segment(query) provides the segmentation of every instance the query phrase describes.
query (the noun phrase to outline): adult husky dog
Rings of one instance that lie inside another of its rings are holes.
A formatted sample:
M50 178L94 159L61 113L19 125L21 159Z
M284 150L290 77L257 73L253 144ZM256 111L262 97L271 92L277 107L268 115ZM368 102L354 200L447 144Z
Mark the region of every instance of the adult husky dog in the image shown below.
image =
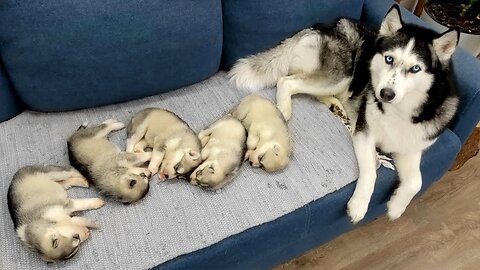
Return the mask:
M422 183L420 164L422 152L432 144L450 123L457 110L459 99L453 84L451 69L451 57L457 45L459 32L453 29L441 34L402 22L399 6L394 5L387 13L378 31L347 19L340 19L332 26L317 25L299 32L273 49L239 60L230 72L231 80L240 88L254 90L277 85L277 105L287 120L291 115L291 96L300 93L323 97L335 96L339 99L352 123L354 147L359 166L359 178L354 192L346 207L353 223L362 220L367 210L376 179L376 146L386 153L392 153L399 174L400 184L388 203L388 215L392 220L400 217L416 193L420 190Z

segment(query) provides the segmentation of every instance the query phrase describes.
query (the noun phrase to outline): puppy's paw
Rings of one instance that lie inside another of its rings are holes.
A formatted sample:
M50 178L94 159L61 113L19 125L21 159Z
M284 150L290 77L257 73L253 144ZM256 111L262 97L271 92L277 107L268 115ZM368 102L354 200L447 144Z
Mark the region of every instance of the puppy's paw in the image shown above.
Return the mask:
M118 123L119 121L115 119L108 119L103 122L101 123L106 124L108 124L106 125L111 124Z
M161 173L160 174L159 172L158 177L160 181L164 181L168 179L167 178L165 174Z
M147 168L141 168L140 176L142 174L146 175L144 176L146 177L150 177L151 175L150 169L149 171Z
M388 208L387 214L390 220L392 221L398 219L404 212L406 208L402 204L397 202L395 199L395 195L394 195L387 204L387 210Z
M148 169L151 173L150 175L152 176L158 173L159 169L157 166L150 166L149 164Z
M145 152L144 147L144 145L140 143L139 143L135 144L135 145L133 149L133 152L137 153L141 153Z
M90 238L91 234L90 230L85 226L78 234L80 239L80 242L84 242L85 241L89 238Z
M95 201L92 203L93 209L98 209L104 206L105 205L105 201L99 198L95 198L97 199L92 199Z
M126 125L122 123L117 120L113 119L109 119L103 122L103 124L105 124L112 128L114 130L119 130L124 128L125 126Z
M244 161L249 160L250 156L253 154L254 150L247 150L244 157Z
M75 177L71 177L65 181L64 180L63 186L67 188L73 186L75 186L87 188L89 187L89 183L87 179L82 176L73 176Z
M89 219L82 217L75 216L77 217L72 217L71 220L74 223L78 226L83 227L82 229L83 229L82 231L84 234L89 233L88 228L92 228L96 229L100 227L93 221Z
M362 220L364 217L368 209L369 199L367 199L363 197L356 196L352 196L347 205L347 214L348 214L350 218L352 223L355 224Z
M204 136L201 138L200 139L202 147L206 147L204 146L209 142L210 138L210 136Z

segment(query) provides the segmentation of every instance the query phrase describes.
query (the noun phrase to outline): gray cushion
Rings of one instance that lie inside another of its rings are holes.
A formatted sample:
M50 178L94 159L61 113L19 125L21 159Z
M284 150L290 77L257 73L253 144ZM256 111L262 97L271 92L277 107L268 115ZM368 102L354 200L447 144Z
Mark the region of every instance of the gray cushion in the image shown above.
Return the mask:
M294 142L294 153L288 167L283 172L268 174L245 163L236 179L217 193L203 190L179 180L160 182L155 178L151 180L150 193L140 202L127 206L108 200L104 208L94 211L84 212L85 216L95 219L102 229L94 232L91 239L84 243L77 256L68 261L51 265L50 269L122 269L126 267L140 269L151 267L176 257L211 245L227 237L241 232L249 228L275 219L344 186L357 178L358 171L348 131L326 108L315 100L307 97L295 97L294 102L294 114L289 124ZM7 210L6 197L8 186L13 175L18 168L30 164L68 164L66 140L79 125L87 120L93 125L111 117L126 122L136 112L146 107L156 106L172 110L189 123L195 131L199 131L231 109L246 93L238 92L227 81L223 72L209 79L183 89L131 102L104 107L64 113L39 113L25 112L10 120L0 124L0 173L2 177L0 195L2 202L0 221L0 269L41 269L46 267L45 263L23 247L15 235ZM98 196L94 188L87 189L73 188L68 192L75 197L91 197ZM121 147L125 147L125 131L114 133L111 139ZM260 93L273 99L274 92L271 88Z

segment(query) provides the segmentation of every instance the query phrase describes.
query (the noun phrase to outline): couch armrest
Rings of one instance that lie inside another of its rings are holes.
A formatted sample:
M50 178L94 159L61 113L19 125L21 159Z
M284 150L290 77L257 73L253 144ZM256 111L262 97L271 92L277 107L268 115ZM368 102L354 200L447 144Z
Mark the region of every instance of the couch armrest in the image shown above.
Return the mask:
M454 76L459 93L460 91L461 102L458 114L451 127L452 131L457 135L463 144L473 130L480 119L480 81L477 76L480 76L480 62L464 50L458 47L453 57L453 64ZM392 1L365 0L362 12L362 21L379 26L388 9L395 3ZM429 24L402 8L402 17L405 22L412 23L430 28Z

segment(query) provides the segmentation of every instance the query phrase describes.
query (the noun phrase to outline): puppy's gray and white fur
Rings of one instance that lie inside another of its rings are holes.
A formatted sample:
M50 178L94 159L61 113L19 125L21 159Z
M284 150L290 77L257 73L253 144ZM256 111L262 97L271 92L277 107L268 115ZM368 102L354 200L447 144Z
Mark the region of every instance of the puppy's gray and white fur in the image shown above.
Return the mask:
M291 152L291 140L287 124L284 118L274 104L267 99L256 95L251 95L244 98L237 107L233 110L232 115L242 122L248 133L247 142L247 150L245 158L249 160L252 166L262 168L269 172L277 171L285 168L288 163Z
M201 160L200 152L201 150L201 143L194 131L190 128L188 124L172 112L163 109L153 108L147 108L134 115L127 127L127 152L143 152L146 147L152 148L152 157L150 162L148 168L153 175L159 172L159 177L161 180L174 178L178 176L188 175L191 171L200 164Z
M190 176L190 183L204 187L214 189L218 189L222 187L227 183L232 180L235 175L238 171L244 160L246 149L247 132L241 122L229 114L214 123L206 129L201 131L198 136L202 144L201 156L203 161L193 172Z
M127 153L122 151L115 145L106 138L111 132L124 128L124 124L115 120L110 119L95 127L87 127L83 125L69 138L68 143L69 156L71 164L93 183L101 192L117 200L126 204L134 202L144 197L149 192L149 183L148 178L150 174L147 168L141 166L151 159L151 153Z
M376 181L376 147L387 153L392 153L399 174L400 184L388 203L388 215L392 220L399 217L422 185L420 166L422 152L432 145L453 119L458 109L459 99L452 76L452 57L458 41L459 32L452 29L441 34L415 25L405 24L402 20L399 7L395 4L387 13L379 29L372 28L354 21L343 18L330 25L317 24L296 34L270 50L239 60L230 72L231 79L238 87L254 91L263 88L277 86L277 105L287 120L292 114L291 96L297 94L310 94L318 97L324 102L334 95L345 109L353 130L353 144L359 166L359 177L355 191L347 206L347 210L354 224L364 218Z
M68 259L74 256L79 249L81 243L90 237L89 228L96 228L96 224L92 221L78 216L71 217L74 212L100 208L104 205L103 201L97 198L79 199L69 199L66 189L73 186L88 187L88 182L78 171L71 167L49 166L26 166L17 171L13 178L8 191L8 208L17 234L24 244L34 251L38 252L42 259L48 262Z

